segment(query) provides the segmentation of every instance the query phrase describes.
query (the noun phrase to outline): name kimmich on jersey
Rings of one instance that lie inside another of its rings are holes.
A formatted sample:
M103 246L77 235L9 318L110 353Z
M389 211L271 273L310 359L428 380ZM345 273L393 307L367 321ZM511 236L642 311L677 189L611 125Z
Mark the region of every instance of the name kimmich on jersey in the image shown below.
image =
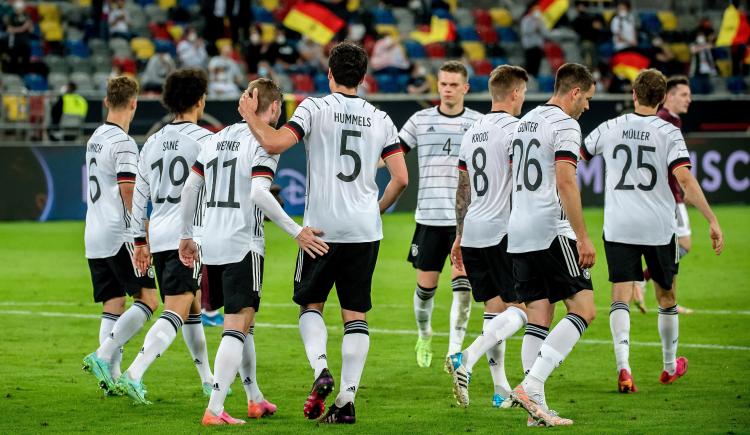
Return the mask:
M205 179L205 190L204 199L206 208L203 217L203 231L201 245L201 258L204 264L215 265L235 263L240 262L250 250L264 256L264 217L262 211L250 200L252 175L260 175L273 177L278 165L279 155L268 155L251 134L246 124L242 122L228 127L215 134L206 142L198 156L192 170Z
M467 108L460 114L452 116L442 114L436 106L417 112L411 116L401 129L399 136L403 144L410 149L417 147L419 170L419 180L418 201L415 216L415 221L423 225L440 226L455 226L455 196L458 183L457 167L461 143L465 133L483 114Z
M323 230L322 239L327 242L355 243L382 240L382 230L378 202L378 187L375 180L379 160L401 152L396 128L388 115L359 97L335 93L322 98L307 97L297 108L286 126L298 140L304 140L307 157L307 183L304 225Z
M559 106L546 104L533 109L518 121L511 145L512 173L512 208L509 221L508 253L520 253L538 251L548 248L556 236L561 235L572 239L576 237L563 211L556 187L556 162L562 161L577 165L578 157L581 141L581 132L578 122L569 116Z
M153 206L149 224L149 241L151 253L178 249L180 237L179 231L181 216L180 206L182 189L190 170L204 143L213 135L210 131L195 124L187 121L167 125L148 138L141 151L133 200L134 236L137 244L145 243L146 231L145 224L147 203L150 198ZM199 206L196 212L196 222L200 219L203 208ZM197 201L202 202L202 194Z
M603 156L607 168L606 175L604 236L607 241L631 244L659 246L668 244L676 231L675 200L668 183L668 175L680 166L690 166L689 154L680 129L656 116L643 116L636 114L626 114L601 124L588 135L581 150L581 155L587 160L598 154Z
M471 201L465 218L461 246L476 248L488 247L497 245L507 233L507 228L510 211L511 173L509 149L518 119L505 112L492 112L481 117L465 134L461 143L458 166L460 170L467 171L471 187Z
M124 242L132 240L129 232L131 217L125 206L120 194L118 182L135 182L138 160L138 149L134 140L117 125L113 123L105 123L96 129L86 145L86 166L88 174L86 223L85 228L85 241L86 257L91 259L112 257L119 251Z

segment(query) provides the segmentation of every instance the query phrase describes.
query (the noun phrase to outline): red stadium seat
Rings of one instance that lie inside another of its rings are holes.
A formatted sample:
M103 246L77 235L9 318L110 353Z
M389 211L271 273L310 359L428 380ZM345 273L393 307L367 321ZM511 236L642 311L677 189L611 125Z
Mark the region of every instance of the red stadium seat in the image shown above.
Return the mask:
M432 43L434 44L429 44L425 46L425 50L429 58L446 58L446 47L441 43Z
M364 85L367 90L368 93L377 93L379 90L377 82L373 76L369 74L367 74L364 78Z
M562 49L558 44L551 41L546 41L544 44L544 50L545 56L550 66L551 70L553 74L565 63L565 58L564 53Z
M471 61L471 65L474 70L474 75L486 76L491 73L493 68L491 62L485 59L481 60Z
M479 35L481 41L488 45L498 43L498 36L495 28L491 26L477 25L476 30Z
M315 88L313 79L309 75L303 74L292 74L291 78L295 91L297 92L309 94L314 92Z
M113 65L118 65L123 73L127 74L131 74L133 75L137 74L137 66L134 59L126 57L116 57L112 61Z
M486 26L492 26L492 18L488 10L482 9L476 9L472 12L475 19L475 24L479 26L479 25Z

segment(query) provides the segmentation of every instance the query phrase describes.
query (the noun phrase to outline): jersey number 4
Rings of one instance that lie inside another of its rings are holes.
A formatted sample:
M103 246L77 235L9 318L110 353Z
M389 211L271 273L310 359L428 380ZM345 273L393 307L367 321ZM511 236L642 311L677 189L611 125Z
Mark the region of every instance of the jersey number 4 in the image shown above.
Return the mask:
M228 195L227 201L216 201L215 199L217 184L217 179L219 174L218 157L209 161L206 165L206 170L211 169L213 175L212 179L210 197L206 204L207 207L232 208L240 208L240 203L235 201L235 178L237 159L236 157L233 159L223 162L221 168L230 168Z
M337 173L337 178L345 182L352 182L357 178L361 171L362 164L360 155L356 151L347 148L348 137L361 137L361 131L351 130L342 130L340 146L340 156L348 156L354 161L354 168L351 174L346 175L342 172Z

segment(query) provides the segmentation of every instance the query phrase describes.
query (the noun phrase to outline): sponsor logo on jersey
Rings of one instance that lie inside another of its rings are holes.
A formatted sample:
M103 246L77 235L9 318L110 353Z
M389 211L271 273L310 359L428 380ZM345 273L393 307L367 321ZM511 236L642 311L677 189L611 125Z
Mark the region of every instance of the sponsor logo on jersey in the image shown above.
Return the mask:
M435 130L433 126L430 126L427 130L427 132L435 132Z

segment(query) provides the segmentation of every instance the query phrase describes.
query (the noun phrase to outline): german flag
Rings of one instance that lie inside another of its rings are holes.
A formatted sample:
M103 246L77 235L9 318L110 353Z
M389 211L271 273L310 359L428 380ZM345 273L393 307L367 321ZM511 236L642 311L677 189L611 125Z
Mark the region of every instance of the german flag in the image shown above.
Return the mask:
M283 25L307 37L313 41L321 45L325 45L329 43L334 36L345 24L343 20L329 10L325 6L315 3L299 3L292 8L283 20Z
M648 68L650 64L650 58L641 53L636 50L628 49L617 52L614 54L611 60L612 72L619 77L624 79L628 79L632 83L635 79L641 70Z
M548 29L552 29L567 11L570 5L569 0L539 0L536 5L540 10L543 18Z
M417 30L419 31L414 31L410 34L411 38L423 45L427 45L433 43L452 41L456 40L456 28L454 23L449 19L444 19L434 15L432 15L429 31Z
M724 12L716 44L717 47L727 47L746 43L750 37L750 26L746 14L738 10L734 5L730 4Z

